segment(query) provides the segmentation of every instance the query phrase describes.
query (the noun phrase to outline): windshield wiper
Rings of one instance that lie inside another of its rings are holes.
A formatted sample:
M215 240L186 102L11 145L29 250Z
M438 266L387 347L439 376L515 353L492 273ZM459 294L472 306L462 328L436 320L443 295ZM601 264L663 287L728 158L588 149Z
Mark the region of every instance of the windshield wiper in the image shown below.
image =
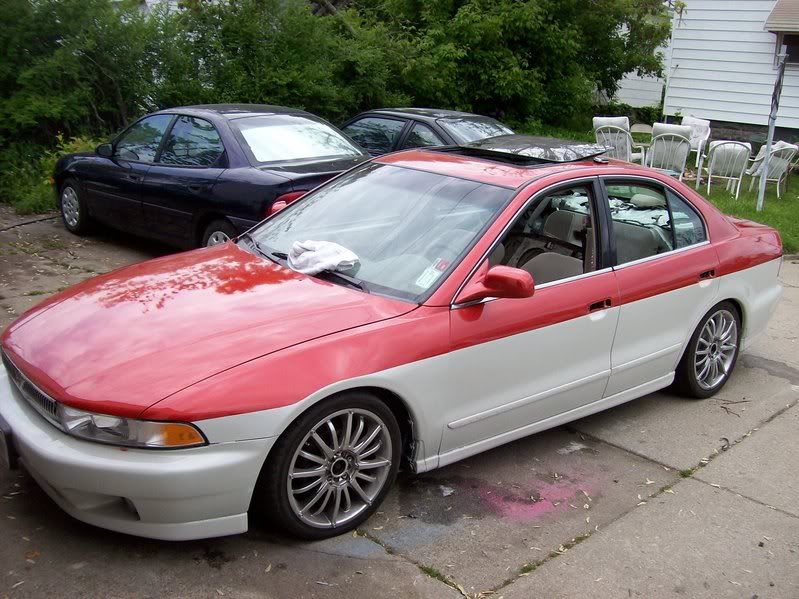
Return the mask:
M286 260L289 256L285 253L276 251L261 244L248 233L243 233L239 238L246 238L249 242L251 247L257 251L261 255L268 258L277 264L281 260Z
M327 270L319 273L317 276L325 275L328 277L336 279L345 283L366 293L371 293L366 284L360 279L345 274L338 271Z

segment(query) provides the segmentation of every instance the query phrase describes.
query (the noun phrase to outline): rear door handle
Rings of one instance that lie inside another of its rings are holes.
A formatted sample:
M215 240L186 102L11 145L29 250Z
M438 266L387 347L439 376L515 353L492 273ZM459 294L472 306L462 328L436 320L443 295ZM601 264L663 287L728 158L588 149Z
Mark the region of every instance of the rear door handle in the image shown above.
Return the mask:
M715 269L711 269L700 273L699 278L701 280L705 280L714 278L715 274Z
M186 186L188 190L193 193L199 193L205 190L207 186L196 184L190 184Z
M612 302L611 298L605 298L604 300L598 301L593 303L589 305L589 312L593 312L606 309L612 307Z
M131 173L127 175L128 179L135 182L141 181L143 178L143 176L139 174Z

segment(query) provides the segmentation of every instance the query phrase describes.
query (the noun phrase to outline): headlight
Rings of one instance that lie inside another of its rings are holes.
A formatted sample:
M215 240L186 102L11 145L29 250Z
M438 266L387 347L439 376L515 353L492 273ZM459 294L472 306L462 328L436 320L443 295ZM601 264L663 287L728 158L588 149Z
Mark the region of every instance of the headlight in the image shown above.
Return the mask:
M60 404L58 408L58 416L64 431L76 437L98 442L136 448L188 448L206 444L206 440L200 431L191 424L183 423L145 421L92 413L65 406Z

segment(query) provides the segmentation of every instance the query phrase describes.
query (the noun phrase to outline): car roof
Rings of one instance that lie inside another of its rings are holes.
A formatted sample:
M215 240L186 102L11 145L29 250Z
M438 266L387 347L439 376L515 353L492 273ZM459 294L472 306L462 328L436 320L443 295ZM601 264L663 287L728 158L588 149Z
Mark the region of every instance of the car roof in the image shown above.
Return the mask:
M374 159L374 162L461 178L513 189L522 187L538 179L560 173L571 172L578 176L584 172L586 176L594 176L600 174L611 174L616 175L640 173L652 174L653 170L637 165L617 160L585 158L566 162L540 162L521 164L507 161L504 156L494 156L490 154L471 154L468 147L461 148L451 147L415 149L385 155ZM466 149L465 153L458 152Z
M288 114L293 115L300 115L314 118L318 118L310 113L299 109L288 107L260 104L207 104L201 105L182 106L163 110L158 112L165 113L181 112L191 114L196 114L197 116L210 114L229 119L235 119L255 116Z
M378 113L386 115L405 117L409 116L435 120L440 119L474 118L481 119L491 118L471 113L452 110L429 108L417 108L409 107L407 108L381 108L368 111L362 114L373 113Z

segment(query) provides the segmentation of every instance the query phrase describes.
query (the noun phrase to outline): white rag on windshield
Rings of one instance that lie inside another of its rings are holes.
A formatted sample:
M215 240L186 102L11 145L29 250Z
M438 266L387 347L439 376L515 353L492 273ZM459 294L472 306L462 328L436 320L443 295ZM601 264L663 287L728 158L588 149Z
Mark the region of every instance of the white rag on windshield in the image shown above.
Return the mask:
M288 254L288 266L294 270L306 274L313 275L325 271L344 271L354 266L359 260L356 254L350 250L334 242L307 240L294 242Z

